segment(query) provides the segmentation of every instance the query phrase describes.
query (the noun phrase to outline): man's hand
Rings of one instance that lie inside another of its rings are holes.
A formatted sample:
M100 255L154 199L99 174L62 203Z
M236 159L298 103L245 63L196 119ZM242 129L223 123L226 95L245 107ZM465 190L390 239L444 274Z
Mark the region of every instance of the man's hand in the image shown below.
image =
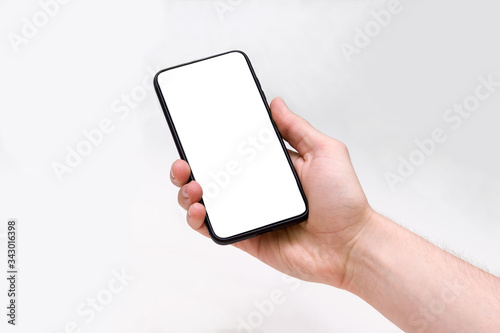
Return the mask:
M344 144L321 133L311 126L307 121L291 112L280 97L271 102L272 116L283 137L297 152L289 151L290 155L301 182L309 203L309 217L307 221L287 228L271 232L233 244L278 270L287 274L304 280L330 284L336 287L345 288L349 282L345 280L348 263L349 254L357 240L359 233L372 217L373 212L368 203L352 166L347 148ZM180 188L178 198L179 203L187 212L187 221L191 227L204 235L209 236L204 221L206 210L199 202L202 196L202 190L199 184L194 181L187 184L190 174L189 164L182 160L176 160L172 166L171 177L173 183Z
M271 104L272 115L282 135L298 152L289 152L309 202L309 219L297 225L265 234L233 244L269 265L287 274L305 280L323 283L348 290L362 298L394 323L407 332L500 332L500 279L481 270L446 252L377 213L370 208L351 164L347 149L342 143L320 133L304 120L290 111L281 99L277 98ZM186 162L177 160L172 166L171 175L173 184L181 188L178 196L180 205L188 210L187 219L190 226L208 237L207 229L204 224L205 208L198 202L202 195L202 188L194 181L186 185L191 171Z

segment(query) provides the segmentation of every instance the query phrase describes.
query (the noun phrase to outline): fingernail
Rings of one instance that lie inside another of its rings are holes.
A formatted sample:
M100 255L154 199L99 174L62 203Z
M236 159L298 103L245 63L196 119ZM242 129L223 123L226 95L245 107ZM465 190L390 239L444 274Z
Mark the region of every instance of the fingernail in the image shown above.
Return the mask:
M189 218L191 217L190 210L191 207L190 206L187 212L188 219Z
M183 187L182 190L182 196L187 199L188 197L188 187L187 185Z
M171 167L170 174L171 178L174 179L175 179L175 177L173 173L173 169Z

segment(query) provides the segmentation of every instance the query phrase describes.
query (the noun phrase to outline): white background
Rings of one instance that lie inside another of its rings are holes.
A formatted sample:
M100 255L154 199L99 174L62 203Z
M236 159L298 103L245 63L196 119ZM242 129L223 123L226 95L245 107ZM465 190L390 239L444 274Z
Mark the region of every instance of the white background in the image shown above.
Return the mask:
M374 20L369 11L387 8L385 1L221 1L232 8L218 13L215 1L71 1L60 8L42 27L15 50L9 38L11 32L22 37L23 17L32 22L41 8L37 1L0 1L0 233L5 233L6 220L17 217L20 225L18 327L7 329L5 309L1 311L1 332L63 332L67 323L75 322L82 332L235 332L240 320L254 320L259 332L395 332L401 331L357 297L331 287L285 279L282 275L233 247L222 247L190 230L176 201L177 190L169 182L169 166L178 156L154 92L149 89L153 71L232 49L241 49L249 55L268 99L283 96L290 108L327 134L347 143L357 172L373 208L441 246L495 273L500 272L499 252L500 210L500 160L498 156L500 91L494 93L456 130L443 120L444 111L473 94L481 76L500 81L498 3L485 0L470 2L417 0L400 2L403 10L348 62L341 50L342 43L354 44L355 32ZM398 155L407 159L417 147L413 141L428 138L438 126L449 136L405 181L391 190L384 174L398 171ZM69 149L75 149L85 138L83 131L97 128L103 119L109 119L114 127L81 163L59 179L53 169L54 162L64 164ZM92 298L105 295L114 273L124 271L135 278L91 319L77 314L77 308ZM269 300L273 289L282 293L285 301L263 311L256 305ZM0 304L7 304L5 278L1 278ZM0 238L2 272L5 272L5 239ZM128 106L122 99L134 93L137 100Z

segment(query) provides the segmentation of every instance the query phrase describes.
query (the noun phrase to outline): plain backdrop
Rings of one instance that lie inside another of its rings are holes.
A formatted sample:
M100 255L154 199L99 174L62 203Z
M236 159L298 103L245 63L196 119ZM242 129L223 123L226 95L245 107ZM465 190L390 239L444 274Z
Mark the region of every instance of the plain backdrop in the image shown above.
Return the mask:
M385 21L375 14L391 5L384 1L301 1L213 0L195 1L77 1L56 5L52 2L1 0L0 5L0 267L6 275L6 222L13 217L19 222L18 325L14 328L6 324L7 280L0 278L1 332L236 332L243 322L256 327L255 332L395 332L401 331L358 297L327 286L292 280L235 248L220 246L190 230L185 221L185 213L177 204L177 190L169 181L169 168L178 155L152 86L152 74L164 68L233 49L243 50L250 58L268 99L282 95L290 108L323 132L346 143L361 182L373 208L442 247L494 273L499 274L500 193L499 156L500 86L454 129L443 117L456 102L471 101L481 77L500 82L499 5L495 1L401 0L398 12ZM441 128L448 138L423 155L414 141L429 139L436 128ZM397 174L402 160L412 157L416 165L392 189L386 178L389 173ZM78 148L86 155L79 159L72 155ZM367 40L359 35L367 28L371 29ZM346 44L357 51L346 57ZM409 275L414 261L420 258L408 258ZM128 275L121 283L115 275ZM280 295L279 302L272 303L273 295ZM92 130L107 131L101 137ZM93 144L85 137L94 133Z

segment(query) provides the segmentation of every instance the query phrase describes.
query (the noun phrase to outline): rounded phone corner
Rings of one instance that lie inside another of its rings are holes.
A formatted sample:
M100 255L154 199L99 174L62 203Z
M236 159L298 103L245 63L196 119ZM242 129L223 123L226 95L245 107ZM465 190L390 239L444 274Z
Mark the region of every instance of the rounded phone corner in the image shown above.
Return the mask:
M305 201L305 208L303 212L304 213L302 213L296 217L298 221L297 223L303 222L304 221L308 219L309 213L309 208L308 203L309 202Z
M245 57L246 58L248 58L247 54L243 51L238 49L233 49L235 50L232 50L226 53L239 53Z
M228 245L248 239L256 236L260 234L271 230L266 227L259 228L246 232L239 234L226 237L221 237L216 234L210 222L205 219L205 223L207 227L210 237L216 244L221 245Z
M233 243L237 241L238 240L234 240L234 237L230 237L226 238L220 237L217 235L209 224L207 224L208 229L210 237L216 244L221 245L228 245Z
M161 74L167 70L168 69L163 69L159 71L158 71L153 78L153 83L155 87L159 87L159 78L160 74Z
M233 53L237 53L241 55L245 60L248 64L250 64L250 60L248 56L244 51L237 49L235 49L222 54L220 55L224 55ZM253 69L252 70L253 72Z

